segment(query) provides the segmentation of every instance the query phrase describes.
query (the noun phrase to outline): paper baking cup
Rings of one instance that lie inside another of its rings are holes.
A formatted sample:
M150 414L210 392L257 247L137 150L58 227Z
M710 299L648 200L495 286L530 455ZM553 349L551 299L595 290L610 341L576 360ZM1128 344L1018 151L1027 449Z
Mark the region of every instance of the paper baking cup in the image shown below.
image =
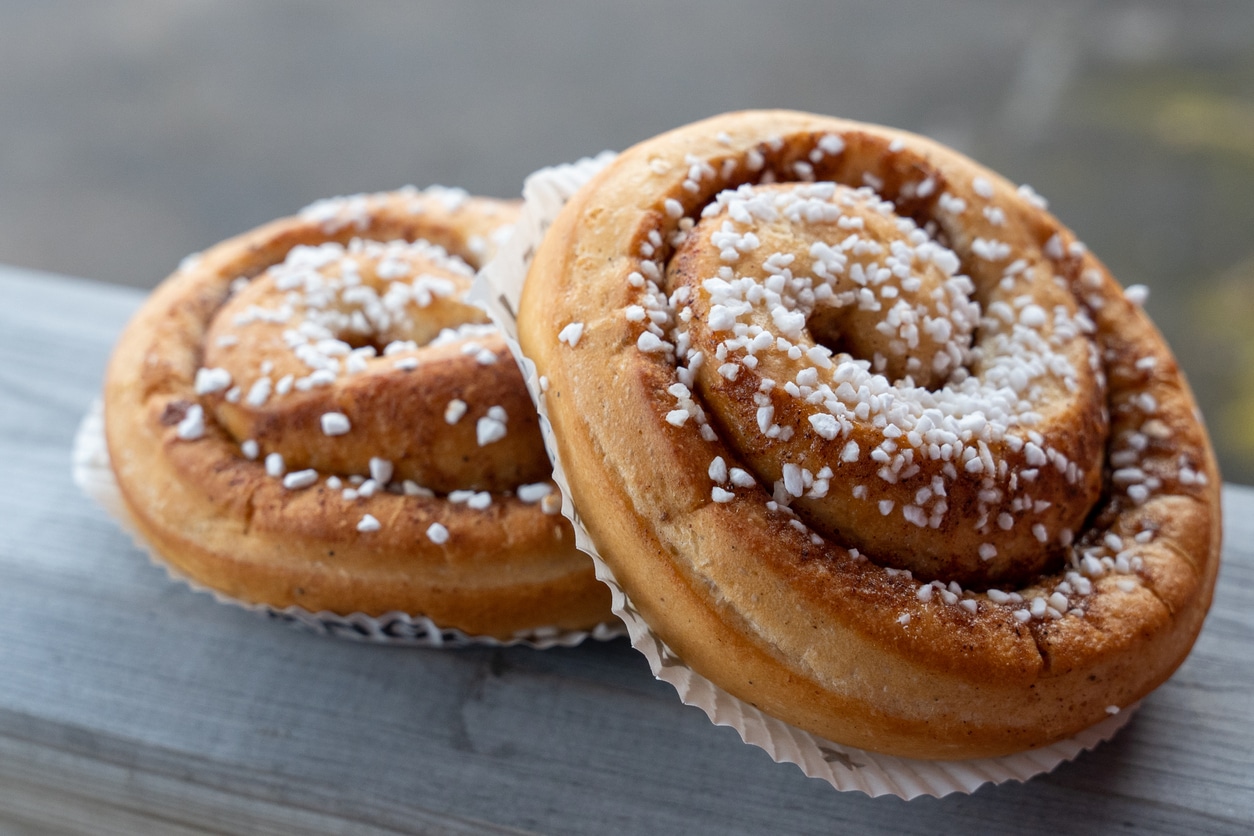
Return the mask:
M78 427L73 446L72 469L75 484L113 517L155 564L165 570L171 579L185 584L194 591L210 595L220 603L236 606L273 620L328 636L381 644L451 648L478 646L502 647L520 645L540 649L575 646L587 639L608 640L626 635L622 624L600 624L590 630L574 631L550 627L542 627L518 633L508 640L468 634L458 629L439 626L427 617L394 611L373 617L360 612L343 615L327 611L312 612L295 605L280 609L266 605L244 602L198 583L168 564L138 532L131 520L114 477L104 436L103 407L98 398L91 405Z
M1108 739L1131 718L1134 705L1066 740L1038 749L1003 757L954 761L931 761L894 757L833 743L778 720L724 691L687 666L642 620L597 550L572 503L569 488L540 390L535 364L522 355L518 342L516 314L529 263L546 230L573 193L615 157L606 151L597 157L538 171L527 179L524 189L525 206L512 238L477 277L467 299L486 308L517 358L540 415L541 430L554 464L554 478L563 493L562 513L572 521L578 546L594 558L597 576L612 589L612 609L626 625L631 644L646 657L655 677L673 685L684 703L702 709L714 724L733 727L745 742L762 748L777 762L796 764L807 776L825 780L838 790L860 791L872 796L895 795L904 799L972 792L984 784L1026 780L1047 771Z

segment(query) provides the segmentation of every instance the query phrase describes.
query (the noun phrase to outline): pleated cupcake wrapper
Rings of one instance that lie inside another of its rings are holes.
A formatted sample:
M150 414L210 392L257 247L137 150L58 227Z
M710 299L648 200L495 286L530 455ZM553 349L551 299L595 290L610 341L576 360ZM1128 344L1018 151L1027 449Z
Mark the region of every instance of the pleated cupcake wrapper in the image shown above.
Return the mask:
M1042 748L1002 757L959 761L926 761L889 756L832 743L766 714L726 692L690 668L651 630L631 603L593 543L574 506L540 387L535 364L523 355L519 347L516 314L527 271L537 246L567 200L615 156L605 151L597 157L537 171L526 180L523 194L525 205L512 237L479 275L467 298L486 308L506 338L521 367L540 416L541 429L554 464L554 478L563 493L562 511L573 523L577 545L593 557L598 578L612 589L612 610L625 622L632 645L647 657L654 676L673 685L684 703L702 709L714 724L733 727L745 742L762 748L777 762L796 764L807 776L827 781L838 790L860 791L872 796L894 795L905 799L972 792L984 784L1026 780L1043 773L1112 737L1130 718L1136 706L1129 707L1069 739Z
M111 468L104 433L102 402L96 399L80 422L73 445L72 471L75 484L115 519L154 564L165 570L171 580L183 583L194 591L212 596L217 602L242 608L270 619L322 635L372 643L421 647L456 648L476 646L502 647L519 645L540 649L575 646L588 639L607 640L624 636L622 624L601 624L590 630L574 631L551 627L542 627L520 633L507 640L469 634L455 628L443 627L424 616L395 611L373 616L358 612L341 614L325 611L313 612L295 605L281 608L241 601L198 583L167 563L136 529L125 506Z

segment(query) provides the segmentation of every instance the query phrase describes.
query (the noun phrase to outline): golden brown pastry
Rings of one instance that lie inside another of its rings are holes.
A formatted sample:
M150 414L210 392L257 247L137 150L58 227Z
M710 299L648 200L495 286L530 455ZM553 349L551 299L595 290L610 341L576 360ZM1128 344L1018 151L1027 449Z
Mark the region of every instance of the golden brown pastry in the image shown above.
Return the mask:
M193 257L153 293L123 333L108 369L105 396L106 435L111 462L127 508L140 532L171 565L194 580L243 601L341 614L401 611L476 635L504 638L539 628L587 629L609 618L609 598L561 514L533 408L511 354L481 311L461 301L478 266L517 217L516 203L470 197L460 190L434 188L341 198L314 204L295 217L272 222Z
M548 232L528 273L519 314L521 347L537 364L558 447L581 518L636 610L689 666L735 696L823 738L880 752L931 760L995 756L1057 742L1140 699L1169 676L1189 651L1209 605L1219 557L1220 481L1205 429L1174 358L1136 302L1035 195L935 142L899 130L776 110L728 114L682 128L632 147L574 195Z

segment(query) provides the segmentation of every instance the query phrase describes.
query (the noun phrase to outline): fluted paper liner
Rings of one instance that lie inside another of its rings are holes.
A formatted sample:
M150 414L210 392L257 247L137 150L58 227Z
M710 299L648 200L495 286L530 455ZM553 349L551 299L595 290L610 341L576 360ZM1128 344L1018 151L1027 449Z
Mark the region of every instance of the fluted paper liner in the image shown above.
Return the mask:
M647 657L654 676L673 685L684 703L702 709L714 724L733 727L745 742L762 748L777 762L795 764L808 776L825 780L838 790L858 790L872 796L895 795L904 799L972 792L984 784L1026 780L1050 770L1113 736L1130 718L1136 706L1129 707L1073 737L1049 746L1003 757L957 761L926 761L888 756L830 742L766 714L726 692L685 665L645 623L596 549L572 502L569 487L541 393L535 364L523 355L519 347L516 314L530 261L546 230L574 192L614 158L612 153L604 152L597 157L537 171L527 179L524 189L525 206L511 239L478 275L467 299L486 308L516 356L540 416L541 429L554 466L554 478L563 493L562 513L572 521L578 546L594 558L597 576L612 589L612 610L625 622L632 645Z
M310 630L318 634L374 643L426 647L455 648L473 646L527 646L537 649L575 646L587 639L607 640L623 636L622 624L600 624L590 630L575 631L546 626L522 632L507 640L469 634L455 628L442 627L425 616L394 611L375 616L357 612L344 615L328 611L313 612L295 605L282 608L242 601L194 581L163 560L158 552L141 536L131 520L114 477L104 436L102 401L96 399L80 422L73 445L72 471L75 484L117 521L154 564L165 570L171 579L189 586L194 591L210 595L219 603L232 605L296 627Z

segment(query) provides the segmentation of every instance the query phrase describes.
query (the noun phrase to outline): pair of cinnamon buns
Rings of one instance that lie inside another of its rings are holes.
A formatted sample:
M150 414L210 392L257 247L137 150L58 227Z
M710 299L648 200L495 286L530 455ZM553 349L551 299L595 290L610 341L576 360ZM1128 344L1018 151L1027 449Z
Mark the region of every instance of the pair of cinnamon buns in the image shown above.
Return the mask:
M1032 193L933 141L899 131L805 113L730 113L653 138L623 153L572 197L536 248L517 315L521 350L532 362L579 519L635 609L684 663L730 693L791 724L837 742L908 757L954 759L1001 755L1061 740L1144 697L1184 660L1208 608L1219 559L1219 473L1193 399L1174 359L1138 303ZM608 599L560 514L534 413L509 351L460 295L517 207L441 191L361 197L322 205L214 248L161 287L121 340L107 383L109 447L120 485L140 529L175 566L232 596L279 605L421 612L472 632L499 636L540 623L580 628L605 618Z

